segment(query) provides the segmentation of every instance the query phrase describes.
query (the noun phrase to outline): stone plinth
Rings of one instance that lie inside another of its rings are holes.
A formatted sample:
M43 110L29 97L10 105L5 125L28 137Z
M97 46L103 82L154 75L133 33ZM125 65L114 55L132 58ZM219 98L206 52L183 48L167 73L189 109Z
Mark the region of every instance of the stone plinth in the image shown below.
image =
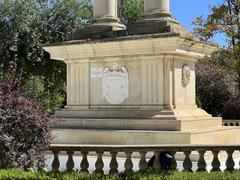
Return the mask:
M75 143L98 144L164 144L210 144L215 142L219 144L230 144L234 142L238 142L239 129L233 128L222 128L222 123L221 118L215 118L195 106L195 63L198 59L210 54L217 46L210 44L204 44L198 41L188 39L178 34L172 33L148 35L128 36L99 40L87 41L83 40L50 45L44 48L51 53L51 58L64 61L67 65L67 105L65 109L57 112L57 116L60 119L56 126L56 143ZM103 74L107 72L107 77Z

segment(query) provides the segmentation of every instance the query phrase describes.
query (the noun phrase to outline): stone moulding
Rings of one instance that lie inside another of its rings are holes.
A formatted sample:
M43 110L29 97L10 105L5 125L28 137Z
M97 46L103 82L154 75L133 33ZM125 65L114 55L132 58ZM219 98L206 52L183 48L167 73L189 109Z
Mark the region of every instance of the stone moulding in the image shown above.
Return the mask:
M167 36L165 37L162 35L157 36L155 33L155 35L149 36L142 35L133 39L131 37L127 38L120 38L116 41L80 41L76 41L57 44L51 44L51 46L44 45L44 49L48 52L52 52L50 54L51 59L60 60L66 61L76 59L76 60L106 57L140 55L151 55L171 53L178 53L182 51L185 52L189 52L188 56L191 56L195 58L201 58L206 55L210 55L213 50L217 48L214 44L207 44L197 41L189 40L185 38L178 36ZM109 47L111 47L111 51L109 51ZM138 50L141 49L141 51Z

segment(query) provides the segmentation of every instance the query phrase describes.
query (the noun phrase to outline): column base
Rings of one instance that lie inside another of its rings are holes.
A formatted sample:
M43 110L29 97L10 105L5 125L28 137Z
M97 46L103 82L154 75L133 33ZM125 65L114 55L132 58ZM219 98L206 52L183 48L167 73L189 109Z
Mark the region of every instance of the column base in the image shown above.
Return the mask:
M95 18L92 23L94 24L91 25L89 25L94 27L99 26L108 26L112 27L112 29L113 31L124 30L126 29L126 26L123 24L119 22L121 21L117 18L113 17L106 17L108 16L104 17Z
M158 9L147 13L146 13L143 15L144 19L156 19L170 17L171 18L172 17L170 12L159 10Z
M129 24L127 28L129 35L142 34L146 34L165 33L174 33L179 34L182 36L194 39L193 33L190 32L179 23L179 22L172 18L172 17L169 13L168 16L162 16L155 14L146 14L145 16L144 14L144 19L133 24Z

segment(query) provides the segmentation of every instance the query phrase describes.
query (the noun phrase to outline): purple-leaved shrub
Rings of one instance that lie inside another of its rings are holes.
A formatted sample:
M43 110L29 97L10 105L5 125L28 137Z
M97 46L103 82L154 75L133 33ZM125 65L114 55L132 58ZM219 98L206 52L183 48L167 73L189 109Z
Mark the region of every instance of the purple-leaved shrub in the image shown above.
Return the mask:
M229 100L224 104L223 111L222 115L224 119L234 119L239 120L240 118L240 98L233 98Z
M15 80L12 75L15 73L11 73L6 76L2 76L0 80L0 158L0 167L4 168L19 167L25 169L30 166L38 165L44 161L44 154L48 147L51 141L51 125L52 119L47 117L44 113L39 103L34 100L30 99L19 90L18 85L18 80Z
M235 85L233 83L235 82L234 75L231 74L226 71L218 65L215 61L211 59L212 60L201 60L197 62L196 67L196 92L197 96L201 102L202 108L208 112L209 113L215 116L220 116L222 113L223 106L226 101L230 99L233 95Z

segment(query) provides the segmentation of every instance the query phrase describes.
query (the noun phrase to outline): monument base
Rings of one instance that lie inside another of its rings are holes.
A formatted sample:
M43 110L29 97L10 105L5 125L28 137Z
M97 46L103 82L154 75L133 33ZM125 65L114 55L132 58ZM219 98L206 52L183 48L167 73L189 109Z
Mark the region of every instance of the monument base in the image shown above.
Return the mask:
M51 58L64 61L67 65L67 108L56 113L59 120L56 124L54 132L55 136L54 143L61 144L116 144L120 145L139 144L239 144L240 138L240 128L222 128L222 122L220 118L215 118L195 106L196 83L195 64L198 59L208 56L217 48L214 44L205 43L195 40L188 31L170 17L161 18L147 19L134 24L129 24L126 30L115 30L112 25L95 24L79 30L69 35L66 42L45 46L44 49L51 54Z
M222 127L222 122L221 118L214 118L201 109L192 107L187 109L172 109L152 110L138 110L130 109L126 110L122 109L111 110L107 109L85 110L64 110L56 112L59 119L55 126L54 135L55 136L54 143L59 144L104 144L113 145L154 144L232 144L239 143L240 139L240 129L233 127Z
M211 128L200 131L198 130L190 132L172 131L158 131L122 130L103 130L81 129L55 129L53 133L56 138L54 140L54 144L87 144L110 145L146 145L175 144L222 144L224 145L239 144L240 138L240 129L235 127L220 127L218 128Z

